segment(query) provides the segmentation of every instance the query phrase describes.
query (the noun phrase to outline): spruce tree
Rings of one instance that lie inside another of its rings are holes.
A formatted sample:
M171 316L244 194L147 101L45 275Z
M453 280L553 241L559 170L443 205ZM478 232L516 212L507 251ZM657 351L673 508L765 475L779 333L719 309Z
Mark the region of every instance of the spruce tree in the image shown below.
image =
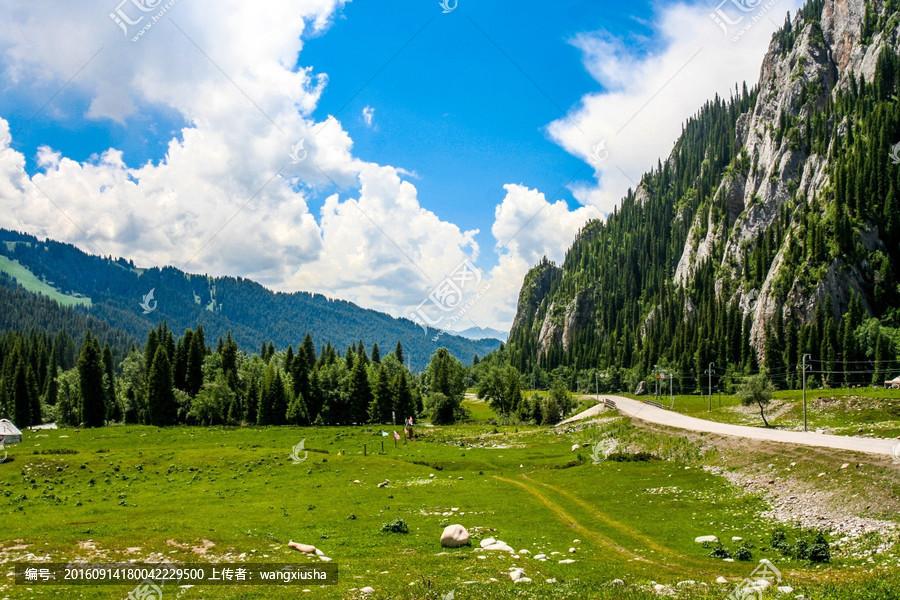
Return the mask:
M103 350L104 382L104 396L106 407L106 417L108 421L119 422L122 420L122 411L116 395L116 385L114 364L110 347L106 344Z
M362 356L358 356L354 362L350 373L349 390L348 394L349 398L350 418L353 423L360 424L368 422L369 412L369 407L372 400L372 394L365 365L365 361Z
M376 379L376 384L370 409L370 420L374 423L392 423L393 397L388 372L382 364L378 369Z
M106 413L106 394L104 386L102 357L98 342L89 333L83 342L78 361L78 367L81 401L81 421L85 427L98 427L104 425Z
M165 426L174 425L177 421L177 414L178 408L173 387L173 379L171 366L165 346L159 345L149 370L148 393L148 415L150 424L158 426Z

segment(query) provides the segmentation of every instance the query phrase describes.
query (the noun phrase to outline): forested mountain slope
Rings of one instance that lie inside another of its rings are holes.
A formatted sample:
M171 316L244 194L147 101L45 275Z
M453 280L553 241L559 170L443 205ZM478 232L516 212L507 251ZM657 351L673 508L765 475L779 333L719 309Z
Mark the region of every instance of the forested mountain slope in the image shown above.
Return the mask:
M414 369L423 368L437 347L445 347L466 364L476 355L484 356L500 344L497 340L470 340L447 334L437 337L434 330L425 331L410 320L394 318L387 314L362 308L350 302L304 292L275 293L248 279L188 274L172 267L141 269L130 261L89 255L70 245L48 240L42 241L30 235L0 229L0 254L18 262L42 281L64 294L90 298L91 306L72 309L102 321L134 338L143 340L151 329L163 321L176 333L202 324L210 340L224 337L229 330L240 347L247 351L258 350L264 342L273 342L278 348L297 344L310 332L319 348L327 343L339 348L345 348L360 341L369 347L374 343L388 349L401 342ZM43 327L37 314L33 323L16 322L15 328ZM147 299L148 312L140 305L151 289L154 297ZM35 303L44 302L41 296L26 294L24 298L33 298ZM0 285L12 283L8 277L0 280Z
M660 363L680 375L684 387L695 386L713 360L719 370L743 372L765 366L779 385L795 384L801 355L810 353L819 376L855 384L870 383L892 368L900 343L900 204L900 3L896 0L811 0L772 37L757 87L736 91L731 99L713 98L688 121L670 156L642 178L607 221L587 223L559 267L544 260L526 276L510 338L509 357L521 371L566 365L578 368L626 368L645 375Z

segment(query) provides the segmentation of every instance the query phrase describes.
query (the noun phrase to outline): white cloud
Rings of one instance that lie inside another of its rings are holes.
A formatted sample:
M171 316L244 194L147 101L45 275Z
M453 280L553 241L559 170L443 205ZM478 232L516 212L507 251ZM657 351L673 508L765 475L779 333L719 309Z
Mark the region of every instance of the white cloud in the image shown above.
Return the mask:
M549 202L542 192L517 184L508 184L504 186L506 194L502 202L495 208L495 219L492 230L499 256L499 263L487 273L490 286L468 314L469 322L462 323L457 329L464 329L474 324L507 330L515 315L516 304L523 279L528 270L544 256L558 263L562 261L568 248L581 228L587 221L602 217L600 211L588 205L571 211L564 201Z
M749 86L757 80L763 57L773 31L782 24L785 12L797 8L800 0L770 0L748 13L727 14L731 22L741 20L725 33L710 16L716 5L703 2L696 4L679 3L662 8L654 24L654 49L644 54L605 32L584 33L574 37L571 43L582 51L586 68L603 89L586 95L572 112L548 126L551 137L567 150L595 168L597 182L592 184L578 183L571 185L577 200L608 213L617 206L629 187L634 187L644 172L668 155L686 120L716 94L729 97L736 83L747 81ZM605 143L605 152L597 147Z
M317 122L311 116L327 83L327 75L296 67L302 54L304 34L325 29L344 0L271 0L264 10L239 0L210 3L178 2L135 44L107 16L115 7L107 0L74 3L18 3L7 10L0 32L0 67L7 85L39 108L50 98L41 118L75 119L73 97L85 100L87 118L131 124L137 112L175 111L185 123L161 160L141 165L127 165L120 150L111 148L86 161L74 161L53 148L52 138L37 152L38 173L29 178L22 154L10 146L16 134L0 116L0 225L81 245L85 250L134 258L138 264L171 264L195 272L242 275L281 290L306 289L330 294L404 316L465 259L478 259L477 231L465 231L421 206L411 173L397 167L368 163L353 156L353 141L336 116ZM737 46L721 41L705 10L680 5L663 10L658 26L662 51L635 57L618 41L600 34L584 34L572 40L584 53L586 65L605 90L585 97L578 109L550 126L551 135L567 150L590 161L591 149L603 138L609 141L609 161L597 163L599 185L574 187L578 199L590 205L571 211L563 201L549 202L539 191L510 184L496 210L492 230L500 260L485 276L485 293L458 326L509 327L524 272L544 255L559 262L582 224L614 206L630 183L620 170L635 178L667 151L685 119L716 91L726 94L733 81L754 78L770 28L763 19ZM310 193L332 188L338 187L316 216L308 208ZM663 85L699 45L704 49L669 84ZM618 136L612 135L647 100L651 102ZM367 106L361 115L367 126L375 126L375 109ZM695 38L696 32L712 27L711 35Z
M363 120L367 127L372 127L374 123L375 111L373 107L366 105L362 110L362 116Z

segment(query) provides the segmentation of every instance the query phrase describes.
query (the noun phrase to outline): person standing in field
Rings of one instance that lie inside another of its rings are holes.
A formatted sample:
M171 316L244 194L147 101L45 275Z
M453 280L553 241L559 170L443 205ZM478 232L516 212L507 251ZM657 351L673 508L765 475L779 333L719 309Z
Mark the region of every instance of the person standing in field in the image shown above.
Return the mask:
M412 416L407 416L405 424L405 432L408 440L413 440L413 427L414 421Z

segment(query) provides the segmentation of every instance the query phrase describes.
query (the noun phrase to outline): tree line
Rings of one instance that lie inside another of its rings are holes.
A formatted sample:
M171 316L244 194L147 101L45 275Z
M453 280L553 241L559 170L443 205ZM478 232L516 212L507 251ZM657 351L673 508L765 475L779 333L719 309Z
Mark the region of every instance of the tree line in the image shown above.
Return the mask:
M243 352L229 333L210 348L201 325L176 337L164 322L149 332L143 348L132 347L119 362L114 361L111 349L88 331L74 358L68 355L71 339L36 333L0 333L0 415L23 427L53 420L63 425L96 427L118 422L163 426L181 424L216 425L339 425L373 423L402 423L408 417L427 416L437 423L452 423L464 416L462 402L468 381L467 368L446 349L437 349L423 373L412 373L405 364L404 347L399 343L385 356L377 344L368 349L360 341L340 353L328 343L318 350L309 334L296 346L277 351L272 343L263 344L258 354Z

